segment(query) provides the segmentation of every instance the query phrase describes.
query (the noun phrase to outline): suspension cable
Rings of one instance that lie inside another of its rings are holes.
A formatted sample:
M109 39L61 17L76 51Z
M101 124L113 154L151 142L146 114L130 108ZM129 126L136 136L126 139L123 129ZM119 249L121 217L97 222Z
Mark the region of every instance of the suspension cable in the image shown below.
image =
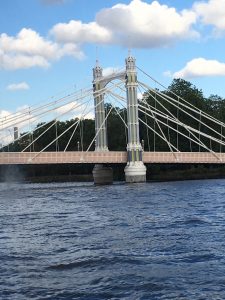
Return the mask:
M169 142L167 140L156 131L155 132L157 136L158 136L166 142ZM139 117L139 121L140 121L144 124L149 127L150 130L154 131L154 129L152 128L141 119ZM171 144L170 146L176 150L176 152L180 152L175 146ZM175 156L175 152L172 151L172 152Z
M167 98L171 98L170 100L174 100L174 99L163 94L161 92L157 92L157 93L161 98L165 100L172 105L176 107L177 107L174 103L168 100ZM220 135L217 131L210 127L205 123L201 121L201 124L205 126L218 135ZM190 117L194 119L195 120L199 121L199 119L198 119L192 115L181 108L179 109L182 111ZM142 85L146 87L146 85L142 83L139 83ZM152 92L152 89L148 87L146 88L149 88ZM149 91L148 94L150 95ZM224 135L223 138L225 138ZM154 92L156 92L155 90Z
M136 66L138 70L139 70L153 81L162 87L166 90L170 92L178 98L179 97L179 98L190 106L194 108L196 110L197 108L197 111L202 111L196 107L192 104L187 101L183 98L177 95L176 93L170 90L159 82L140 68L137 66ZM210 118L213 121L218 124L220 124L224 127L225 127L225 123L224 123L209 115L208 113L204 112L203 113L206 118ZM174 101L178 101L176 100L172 98Z
M98 91L98 95L102 95L103 94L108 90L109 90L115 87L116 85L118 88L119 84L121 85L122 84L120 81L120 83L115 85L114 83L113 86L109 88L108 89L104 88ZM85 98L89 95L90 95L89 91L85 91L85 93L81 95L79 99L75 99L77 100L81 100ZM24 137L30 133L24 133L26 134L22 135L15 140L14 143L17 140L22 139L20 138ZM55 109L50 109L52 110L49 110L43 113L45 113L45 114L49 112L49 111L53 111ZM67 111L68 112L70 112L73 108L74 106ZM46 124L46 123L42 125L38 128L45 126ZM59 107L54 108L57 109L61 107L66 106L64 105ZM74 101L74 100L66 104L67 105L72 102ZM32 116L32 118L36 118L37 114L36 116ZM52 122L53 121L49 121L47 124ZM65 114L61 114L60 116L64 115ZM27 120L23 120L23 122L28 120L26 119ZM90 91L93 93L93 90ZM11 143L10 141L9 145ZM82 103L81 105L83 105ZM79 104L78 106L80 106ZM12 126L11 124L10 126ZM37 131L37 128L36 129ZM25 149L24 150L25 152Z
M79 121L74 129L74 130L71 136L70 137L70 138L65 148L64 149L64 153L66 151L75 133L78 126L79 126L80 120L79 118ZM87 108L87 107L89 104L91 99L89 99L89 100L86 105L86 106L82 112L82 117L84 113Z
M55 139L52 141L39 152L35 154L35 156L30 159L32 160L34 159L39 155L50 146L57 140ZM59 138L62 136L69 130L74 126L76 125L76 122L74 123L61 133L58 137ZM89 111L84 115L86 115L91 111ZM77 123L79 121L78 119Z
M164 118L165 120L168 117L169 119L172 122L176 124L178 122L180 126L182 126L183 127L193 135L194 135L193 132L197 133L198 135L199 131L198 130L187 125L183 123L178 120L177 121L167 116L167 115L159 113L156 111L155 110L154 114L158 115ZM200 132L201 135L209 139L211 139L218 143L223 143L221 144L225 145L225 142L221 142L221 141L213 137L202 132ZM198 139L196 135L195 138L200 141L198 142L202 145L204 145L201 140ZM140 107L145 108L145 106L139 105ZM151 109L146 109L149 111L151 111ZM170 127L171 128L174 130L175 130L174 128ZM180 134L182 133L178 131ZM149 115L148 113L147 115Z
M61 117L65 115L75 109L76 109L81 106L85 104L83 103L82 103L78 105L77 106L77 102L73 107L69 109L65 112L61 113L59 116ZM38 139L55 125L58 119L58 117L51 125L38 136L33 142L36 142ZM22 152L23 152L31 145L29 145L23 149ZM48 122L50 123L53 121Z
M87 152L88 152L92 145L99 133L105 123L105 122L107 119L112 110L113 106L112 106L106 116L99 128L90 144L89 145L86 151Z
M203 147L213 154L216 158L220 160L220 156L219 158L218 155L213 151L205 145L202 143L201 142L202 146ZM188 138L184 133L180 132L179 133L179 134L187 138ZM177 130L169 125L168 125L173 131L177 131ZM159 120L157 121L165 125L167 124L162 121ZM199 144L195 139L194 141L191 137L191 139L194 143ZM196 136L192 133L190 134L194 135L194 136L197 140ZM144 111L140 109L140 112L141 110L144 114ZM152 116L148 114L148 116L152 117ZM180 152L179 149L178 151ZM173 147L174 149L174 146Z

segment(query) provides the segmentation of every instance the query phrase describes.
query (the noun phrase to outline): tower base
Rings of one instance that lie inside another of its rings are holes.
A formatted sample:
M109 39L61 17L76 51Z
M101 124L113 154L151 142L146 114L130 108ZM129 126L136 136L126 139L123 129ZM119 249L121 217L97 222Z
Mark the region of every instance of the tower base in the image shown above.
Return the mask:
M125 172L125 179L127 183L131 183L146 182L146 167L141 160L137 162L128 162L128 163L124 170Z
M94 184L99 185L112 184L113 182L113 172L112 168L106 166L102 164L96 164L92 172L94 180Z

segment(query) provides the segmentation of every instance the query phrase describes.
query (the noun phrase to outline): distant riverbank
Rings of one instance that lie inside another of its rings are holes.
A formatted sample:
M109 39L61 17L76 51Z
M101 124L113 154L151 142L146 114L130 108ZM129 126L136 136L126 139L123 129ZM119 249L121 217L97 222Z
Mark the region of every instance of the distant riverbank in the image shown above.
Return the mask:
M0 181L13 181L13 182L17 181L37 183L52 182L89 182L93 181L92 173L93 165L79 165L71 164L67 165L63 164L61 165L33 165L29 166L25 165L21 166L0 166ZM174 164L152 164L147 166L147 181L169 181L182 180L205 179L210 179L225 178L225 165L214 165L200 164L202 165ZM125 165L113 165L114 181L125 181L124 170Z

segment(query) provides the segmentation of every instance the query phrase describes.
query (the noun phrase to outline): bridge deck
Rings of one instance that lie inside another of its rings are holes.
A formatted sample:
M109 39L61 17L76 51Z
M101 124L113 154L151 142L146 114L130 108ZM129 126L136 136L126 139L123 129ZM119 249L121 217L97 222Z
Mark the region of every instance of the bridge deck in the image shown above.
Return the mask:
M0 152L0 165L13 164L48 164L71 163L108 163L112 164L117 163L127 163L127 152L110 151L108 152L87 152L69 151L67 152L44 152L40 153L32 152ZM225 153L214 153L216 154L205 152L181 152L177 153L165 152L143 152L143 162L146 163L225 163Z

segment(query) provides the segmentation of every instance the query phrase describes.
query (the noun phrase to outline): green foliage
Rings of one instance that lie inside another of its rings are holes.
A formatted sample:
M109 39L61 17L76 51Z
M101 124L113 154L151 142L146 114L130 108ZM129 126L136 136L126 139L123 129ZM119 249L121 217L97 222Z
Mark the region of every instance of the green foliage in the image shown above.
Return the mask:
M126 111L125 109L121 109L117 107L113 109L111 105L112 104L106 104L106 114L112 108L112 110L107 120L107 132L108 146L110 150L119 151L124 151L126 148L127 142L126 133L126 129L124 124L121 118L125 119L125 123L126 121Z
M202 90L197 89L196 87L189 82L182 79L174 79L169 87L167 91L163 91L162 94L172 98L178 101L178 108L174 105L169 103L165 100L151 93L151 95L147 93L145 94L148 104L164 113L168 115L168 111L171 113L183 123L204 133L220 139L213 131L208 128L209 127L220 133L221 131L221 126L213 122L207 118L194 112L191 108L184 108L181 104L183 98L187 101L186 105L190 107L194 106L202 111L223 122L225 122L225 100L216 95L212 95L208 98L204 97ZM200 147L195 143L189 140L180 134L179 135L173 130L159 123L168 141L181 151L207 151ZM151 131L147 134L146 126L141 125L141 138L150 142L145 143L145 150L150 151L154 149L157 151L169 151L169 147L164 141ZM186 129L162 117L158 116L157 118L176 130L177 130L183 134L188 135L193 139L195 139ZM204 137L201 137L201 141L208 147L213 149L215 151L225 151L225 148L221 147L217 144ZM155 129L157 133L161 134L157 122L147 116L147 121L145 116L141 113L141 118L147 122L150 127ZM199 119L207 125L204 126L200 124ZM199 137L198 133L194 134L198 139ZM184 113L183 110L187 111L188 114Z
M81 120L75 132L74 131L75 126L69 129L79 119L73 119L65 121L53 121L49 123L39 123L32 134L22 133L20 140L8 146L10 151L20 151L26 147L26 151L40 151L44 148L48 151L63 151L67 146L67 151L74 151L81 150L86 151L89 145L94 138L95 134L95 121L92 119L87 119ZM193 142L189 141L181 135L178 136L176 132L166 126L156 122L151 116L151 113L146 110L147 115L142 112L138 113L142 121L140 124L140 140L143 141L145 151L168 151L170 150L166 142L152 132L151 128L155 129L157 133L161 134L158 124L159 124L164 133L165 138L181 151L205 151ZM202 92L189 82L182 79L174 79L169 87L167 91L161 91L162 95L174 98L180 102L180 98L184 99L189 103L219 120L225 123L225 100L219 96L215 95L205 98ZM152 107L168 115L168 111L178 118L182 122L189 126L193 127L197 130L214 135L213 131L209 132L208 126L219 132L225 134L225 132L221 131L221 126L213 124L213 122L202 116L201 119L207 126L204 126L199 124L199 115L188 109L189 116L182 111L182 105L179 110L173 105L153 94L146 93L145 98ZM127 113L126 109L112 108L111 104L105 104L106 114L111 110L111 112L107 120L107 134L109 150L120 151L125 151L127 143L127 130L121 119L127 120ZM187 130L175 124L169 120L158 116L158 120L164 122L172 128L179 131L184 134L188 134ZM201 139L208 147L212 146L215 151L225 151L225 148L219 146L203 137ZM56 141L53 141L62 134L67 129L69 130ZM94 141L90 149L94 151ZM33 141L35 141L32 146L28 146ZM197 118L194 121L191 116Z

